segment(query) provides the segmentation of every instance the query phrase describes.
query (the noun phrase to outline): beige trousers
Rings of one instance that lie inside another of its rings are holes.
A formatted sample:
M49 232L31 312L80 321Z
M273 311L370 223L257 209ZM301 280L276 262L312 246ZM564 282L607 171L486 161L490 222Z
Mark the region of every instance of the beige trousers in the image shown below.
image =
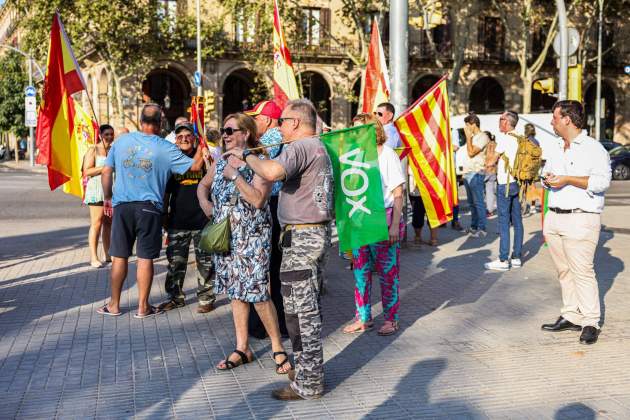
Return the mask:
M557 270L562 292L563 306L561 312L562 317L574 324L599 328L600 310L599 291L594 269L594 256L599 237L601 225L601 214L583 213L559 214L549 211L545 216L543 233L549 247L550 253Z

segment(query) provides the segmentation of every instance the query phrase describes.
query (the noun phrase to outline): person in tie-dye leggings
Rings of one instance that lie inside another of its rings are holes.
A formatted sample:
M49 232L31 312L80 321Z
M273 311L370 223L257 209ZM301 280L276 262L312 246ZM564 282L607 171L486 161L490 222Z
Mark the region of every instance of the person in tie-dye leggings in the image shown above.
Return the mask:
M386 136L382 124L371 114L358 114L353 121L354 125L359 125L373 123L376 128L378 159L389 231L389 240L367 245L353 250L353 272L355 279L355 297L356 311L354 320L344 328L343 332L348 334L362 332L373 327L371 311L371 300L372 270L376 271L380 279L383 312L385 320L378 332L379 335L392 335L398 330L399 287L399 263L400 239L403 235L405 224L402 216L404 175L400 160L395 151L385 144Z

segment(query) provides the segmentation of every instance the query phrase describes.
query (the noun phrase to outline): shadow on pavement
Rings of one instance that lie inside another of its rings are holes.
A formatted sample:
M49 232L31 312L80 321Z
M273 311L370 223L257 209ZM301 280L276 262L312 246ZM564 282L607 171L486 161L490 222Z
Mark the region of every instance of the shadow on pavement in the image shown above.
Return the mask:
M593 420L597 417L595 411L591 408L582 403L572 403L561 408L556 412L554 416L554 420L571 420L575 419L586 420Z
M596 251L595 258L596 263L595 266L596 277L598 282L601 313L600 326L604 326L606 315L606 309L605 298L617 277L625 268L624 262L619 258L612 256L610 252L612 248L603 246L614 237L614 233L602 232Z
M0 260L8 260L26 258L38 259L44 256L52 254L59 249L66 248L76 249L80 248L87 247L87 237L89 226L78 227L24 235L5 237L0 240ZM15 264L10 265L0 266L0 269L7 268Z

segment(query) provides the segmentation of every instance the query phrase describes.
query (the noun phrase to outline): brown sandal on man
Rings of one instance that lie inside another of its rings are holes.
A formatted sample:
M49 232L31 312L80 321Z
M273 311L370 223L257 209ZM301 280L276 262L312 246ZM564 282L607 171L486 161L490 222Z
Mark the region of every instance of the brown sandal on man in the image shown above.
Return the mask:
M236 349L229 355L236 353L240 358L240 362L234 362L229 360L229 356L222 362L226 365L223 368L218 366L216 368L219 370L230 370L245 364L252 362L254 359L253 353L251 359L245 353Z
M398 330L399 326L397 321L385 321L381 328L378 330L377 334L380 336L387 336L395 334Z

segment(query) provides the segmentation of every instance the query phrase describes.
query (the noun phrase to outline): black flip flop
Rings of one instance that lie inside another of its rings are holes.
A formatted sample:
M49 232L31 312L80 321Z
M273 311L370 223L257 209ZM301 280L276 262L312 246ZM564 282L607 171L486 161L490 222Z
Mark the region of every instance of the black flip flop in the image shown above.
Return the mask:
M274 352L273 354L273 358L274 362L276 365L276 373L280 375L286 375L293 367L288 356L288 354L284 351L280 351L282 352ZM275 363L275 357L279 355L283 355L285 356L284 360L280 363ZM286 372L281 372L280 369L281 368L288 362L291 368Z
M99 314L103 315L116 317L122 315L122 312L114 313L110 311L109 310L107 305L104 305L104 306L96 310L98 311L95 311Z
M234 353L236 353L240 358L240 363L236 363L229 360L229 354L228 356L225 360L225 366L227 367L221 368L217 367L218 370L230 370L242 365L249 363L253 361L254 357L252 357L251 361L249 358L245 353L235 349L230 355Z

